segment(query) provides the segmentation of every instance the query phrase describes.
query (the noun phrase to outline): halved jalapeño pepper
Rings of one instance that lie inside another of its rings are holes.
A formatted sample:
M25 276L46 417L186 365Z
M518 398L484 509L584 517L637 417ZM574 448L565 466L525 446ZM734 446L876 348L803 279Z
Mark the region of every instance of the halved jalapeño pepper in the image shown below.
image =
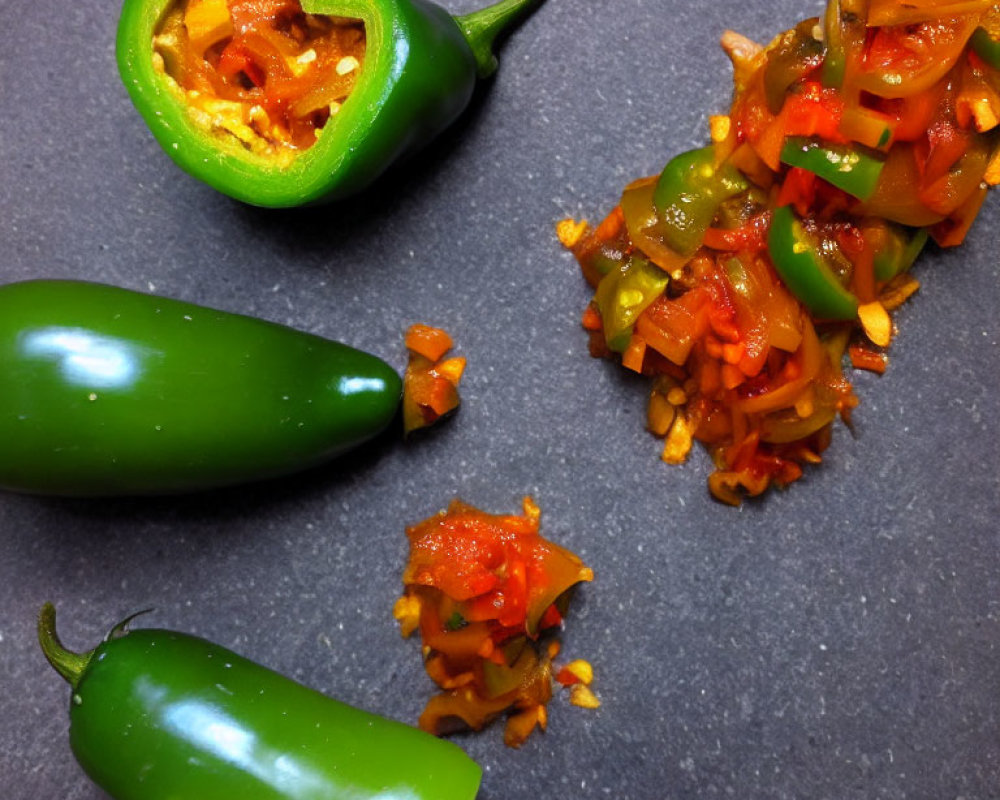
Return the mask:
M233 198L260 206L285 207L343 198L364 189L394 162L422 146L448 126L468 105L477 77L486 77L496 69L493 40L536 0L503 0L485 9L455 19L438 5L420 0L125 0L118 29L117 56L121 76L134 104L165 151L186 171Z
M104 285L67 281L37 281L0 286L0 487L32 493L85 496L163 494L205 489L286 474L321 463L376 435L395 418L402 384L395 371L380 359L342 344L265 321Z
M820 252L818 247L796 217L791 206L781 206L774 211L768 237L769 254L777 272L787 287L809 310L814 317L825 320L849 320L857 317L858 299L847 290Z
M474 800L482 770L459 747L411 727L343 704L206 640L178 632L155 629L127 630L124 623L116 627L97 648L84 654L65 650L56 633L54 608L47 604L39 616L38 635L43 652L54 668L71 686L70 745L83 770L115 800L348 800Z

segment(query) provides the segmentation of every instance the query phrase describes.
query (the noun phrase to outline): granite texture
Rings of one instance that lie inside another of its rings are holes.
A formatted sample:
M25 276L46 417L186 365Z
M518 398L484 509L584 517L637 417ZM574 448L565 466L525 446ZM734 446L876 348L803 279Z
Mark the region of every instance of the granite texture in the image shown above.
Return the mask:
M505 43L497 78L482 86L466 116L428 150L355 202L302 212L269 212L238 205L181 173L159 149L124 95L113 60L114 2L36 0L0 9L0 280L61 277L99 280L263 317L349 342L404 367L402 331L416 320L446 327L469 362L460 414L410 447L393 434L325 468L268 484L176 499L71 501L0 496L0 772L5 800L97 800L102 797L75 764L67 744L68 689L45 664L33 637L35 613L45 599L57 603L64 640L84 650L125 614L153 605L148 624L201 634L352 704L413 723L431 690L415 641L402 642L390 613L407 551L403 528L445 506L454 495L495 512L516 511L525 493L540 502L544 534L583 555L597 578L580 592L564 633L564 654L593 662L601 710L583 711L556 696L548 730L517 751L504 749L499 728L455 738L485 769L481 800L523 797L635 800L750 798L981 800L1000 797L1000 585L998 570L1000 365L999 198L991 196L968 243L953 252L930 250L915 269L925 288L901 311L888 374L855 377L861 403L853 432L839 426L825 463L792 488L735 510L713 502L706 492L707 457L697 450L682 468L660 463L657 443L643 429L645 387L609 364L590 359L578 316L590 296L575 264L556 242L552 225L566 215L599 219L628 180L657 171L671 154L705 141L706 115L727 108L730 75L716 39L728 26L761 40L822 8L818 1L712 2L550 0ZM473 0L452 0L451 11L472 11Z

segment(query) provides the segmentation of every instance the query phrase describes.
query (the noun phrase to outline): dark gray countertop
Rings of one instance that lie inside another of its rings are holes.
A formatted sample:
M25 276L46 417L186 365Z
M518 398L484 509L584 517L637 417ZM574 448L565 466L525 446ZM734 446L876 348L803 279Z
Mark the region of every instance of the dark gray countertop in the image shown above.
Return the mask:
M468 114L435 145L357 202L306 212L264 212L232 202L183 174L162 154L126 98L113 60L114 3L35 1L0 11L0 278L69 277L105 281L267 318L348 342L404 367L402 331L416 320L445 327L468 360L461 414L411 447L390 436L323 469L269 484L177 499L78 501L0 496L0 703L0 774L8 800L95 800L101 797L74 763L67 742L68 689L45 664L34 640L34 617L43 600L56 602L66 643L83 650L131 610L155 606L146 623L201 634L350 703L413 723L431 691L415 641L402 642L391 614L406 553L404 527L444 507L454 495L494 512L514 512L528 493L542 506L544 535L580 553L597 575L579 594L564 635L564 654L593 661L602 708L593 713L553 700L548 731L516 751L504 749L499 728L455 739L485 767L482 800L522 797L658 800L665 798L1000 798L1000 541L999 199L991 195L967 244L952 252L928 251L916 269L924 289L901 311L888 374L855 376L860 400L854 435L840 426L823 465L790 489L736 510L714 503L706 492L707 457L699 451L681 468L659 462L659 443L643 430L645 388L608 363L590 359L578 316L590 296L575 264L554 239L553 224L566 215L600 218L629 179L657 171L669 156L705 140L706 114L726 110L729 68L715 42L726 26L763 40L822 8L820 2L674 2L549 0L504 46L497 78L483 86ZM453 0L451 11L470 11L473 0Z

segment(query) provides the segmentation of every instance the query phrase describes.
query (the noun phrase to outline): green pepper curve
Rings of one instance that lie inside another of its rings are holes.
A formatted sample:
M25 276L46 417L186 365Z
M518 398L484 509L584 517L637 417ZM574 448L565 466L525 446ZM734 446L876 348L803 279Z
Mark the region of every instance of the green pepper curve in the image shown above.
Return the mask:
M768 250L775 268L782 280L795 297L801 301L814 317L824 320L851 320L857 316L858 299L844 287L836 275L825 262L814 243L810 241L790 206L781 206L774 211L768 235Z
M780 158L783 163L809 171L860 200L868 200L875 191L884 163L882 159L861 151L858 146L827 145L802 137L788 137L781 151Z
M365 65L355 89L318 141L285 166L211 134L193 122L181 93L153 63L153 39L158 23L175 0L125 0L118 27L116 50L120 74L133 103L166 153L185 171L223 193L247 203L267 207L289 207L341 199L365 189L393 163L420 148L448 127L469 104L477 78L488 77L498 66L492 50L494 40L537 0L501 0L493 6L457 18L427 0L301 0L305 13L360 19L364 23L367 41Z
M84 496L161 494L198 490L286 474L323 462L376 435L394 419L401 394L401 379L390 366L374 356L333 341L265 321L105 285L72 281L33 281L0 286L0 487L33 493Z
M602 316L606 343L612 351L623 352L629 343L635 322L642 312L664 293L669 283L670 277L666 272L644 259L634 255L614 271L609 271L601 280L595 293L595 300Z
M123 622L92 652L80 654L65 650L56 634L54 606L46 604L39 615L38 636L45 657L71 686L70 743L74 755L91 779L117 800L474 800L482 770L457 746L406 725L343 704L204 639L167 630L145 629L126 632Z
M680 154L669 161L661 173L653 194L653 203L660 217L663 237L669 247L681 256L692 256L700 245L720 205L727 200L747 190L748 184L739 171L728 163L721 166L715 165L715 150L712 145Z
M970 40L970 43L973 49L980 58L990 66L996 69L1000 69L1000 41L992 37L988 31L983 27L978 27L974 32Z

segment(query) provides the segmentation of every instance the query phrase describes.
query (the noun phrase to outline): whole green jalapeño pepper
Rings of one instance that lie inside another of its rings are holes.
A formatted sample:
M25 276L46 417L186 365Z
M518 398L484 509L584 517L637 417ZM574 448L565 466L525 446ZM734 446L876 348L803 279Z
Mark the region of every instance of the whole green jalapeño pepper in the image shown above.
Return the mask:
M341 199L365 189L394 162L422 147L451 124L469 104L477 78L488 77L498 67L492 48L496 37L510 27L519 16L538 0L503 0L487 8L456 18L428 0L300 0L303 13L339 20L359 20L364 24L365 50L357 81L349 95L308 147L282 153L259 152L191 108L190 94L168 75L155 41L165 18L183 0L124 0L117 36L117 60L121 77L133 102L161 146L177 164L194 177L239 200L264 207L288 207ZM306 67L315 54L308 51L288 59L292 70Z
M70 742L74 755L91 779L117 800L473 800L480 782L481 770L459 747L412 727L347 706L203 639L166 630L148 629L129 631L121 624L95 649L83 655L65 650L56 633L54 608L48 603L41 611L38 627L40 645L51 664L71 685Z
M325 461L379 433L395 417L402 385L395 371L380 359L336 342L265 321L98 284L69 281L34 281L0 286L0 487L34 493L83 496L157 494L196 490L287 474Z

